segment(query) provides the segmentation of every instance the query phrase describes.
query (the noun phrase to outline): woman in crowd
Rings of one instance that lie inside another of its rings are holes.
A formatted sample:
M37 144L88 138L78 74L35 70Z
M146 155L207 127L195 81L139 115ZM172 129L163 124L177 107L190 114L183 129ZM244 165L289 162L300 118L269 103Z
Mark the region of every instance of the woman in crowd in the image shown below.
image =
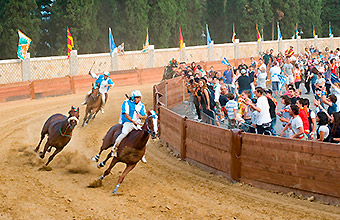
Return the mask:
M294 80L295 88L298 89L299 89L299 88L301 81L301 72L298 64L295 64L293 70Z
M331 114L330 120L331 134L330 132L331 137L330 138L330 142L335 143L339 143L340 141L340 114L339 112L335 112Z
M318 112L316 116L316 122L318 123L317 134L317 140L320 141L325 142L329 142L330 136L330 130L328 124L328 117L326 113L322 112Z

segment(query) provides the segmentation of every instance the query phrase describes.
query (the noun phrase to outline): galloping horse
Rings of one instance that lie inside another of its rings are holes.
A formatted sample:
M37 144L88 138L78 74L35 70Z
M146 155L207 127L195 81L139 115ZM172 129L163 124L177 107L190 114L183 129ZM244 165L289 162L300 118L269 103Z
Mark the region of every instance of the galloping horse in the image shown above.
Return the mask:
M99 91L99 85L98 83L95 89L93 83L92 85L92 92L88 97L86 103L87 103L86 106L85 114L82 126L87 125L89 121L91 118L94 119L95 119L96 116L98 112L101 108L102 104L102 95ZM90 114L89 117L88 116L87 118L88 114ZM93 114L93 118L92 117L92 116Z
M112 193L116 193L120 185L123 181L125 177L136 165L142 158L145 153L146 144L151 134L153 140L158 134L158 118L154 110L148 113L148 115L145 121L140 130L134 130L129 133L126 138L124 138L118 147L118 156L113 158L110 165L104 173L99 179L101 180L110 173L111 169L115 166L116 163L121 162L126 164L126 167L122 174L119 178L118 183ZM102 147L101 145L99 156L102 151L112 147L115 142L116 137L121 133L122 125L118 124L110 128L110 129L104 137ZM105 160L97 165L98 168L104 167L106 163L111 156L111 150L110 152Z
M55 155L59 153L68 143L71 139L72 135L72 131L79 122L79 106L77 109L72 106L68 117L64 115L60 114L55 114L48 118L43 127L41 133L41 139L38 145L34 150L36 153L39 149L40 145L44 138L46 134L48 134L48 138L46 143L42 152L39 153L39 156L43 159L45 155L46 151L50 152L52 147L56 148L52 155L49 158L46 164L46 166L51 162Z

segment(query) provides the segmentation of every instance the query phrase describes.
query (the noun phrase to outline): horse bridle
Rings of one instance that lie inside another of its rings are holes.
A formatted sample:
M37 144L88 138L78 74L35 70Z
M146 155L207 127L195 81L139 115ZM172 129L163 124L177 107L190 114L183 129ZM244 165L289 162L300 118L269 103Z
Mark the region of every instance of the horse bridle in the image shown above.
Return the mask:
M79 123L79 119L77 117L73 116L72 116L68 118L67 121L67 126L64 132L61 131L62 124L60 125L59 130L61 136L66 137L72 137L72 131L70 135L67 135L66 133L68 130L70 126L70 122L71 120L75 120L77 123L77 124Z

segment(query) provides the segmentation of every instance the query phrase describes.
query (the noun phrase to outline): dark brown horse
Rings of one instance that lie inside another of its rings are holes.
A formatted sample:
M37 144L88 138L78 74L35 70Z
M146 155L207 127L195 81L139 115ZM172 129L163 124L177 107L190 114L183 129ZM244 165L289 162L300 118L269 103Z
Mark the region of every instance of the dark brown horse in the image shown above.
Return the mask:
M82 126L87 125L90 119L95 119L96 116L98 112L101 108L102 104L102 95L99 91L99 85L98 83L95 89L93 83L92 85L92 92L88 97L86 101L87 104L86 105L85 114ZM89 116L87 115L90 114Z
M113 158L110 165L104 173L99 179L101 180L110 173L111 169L115 166L116 163L121 162L126 164L126 167L122 174L119 178L118 183L116 187L112 193L116 193L120 185L123 181L125 177L136 165L142 158L145 153L146 144L150 136L154 139L158 134L158 118L154 110L148 113L148 115L143 125L140 130L134 130L129 133L126 138L124 138L118 147L118 156ZM103 143L100 149L100 153L96 156L100 155L102 151L112 147L115 142L116 137L121 133L122 125L119 124L112 126L103 139ZM105 160L97 165L98 168L103 167L111 156L111 150L110 152Z
M43 127L41 133L41 139L38 145L33 151L38 152L40 146L46 134L48 134L48 138L46 143L42 152L39 153L39 156L43 159L45 155L46 151L50 152L52 147L56 148L52 155L49 158L46 164L46 166L51 162L55 155L59 153L68 143L71 139L72 135L72 131L79 121L79 109L72 106L68 117L62 114L55 114L48 118Z

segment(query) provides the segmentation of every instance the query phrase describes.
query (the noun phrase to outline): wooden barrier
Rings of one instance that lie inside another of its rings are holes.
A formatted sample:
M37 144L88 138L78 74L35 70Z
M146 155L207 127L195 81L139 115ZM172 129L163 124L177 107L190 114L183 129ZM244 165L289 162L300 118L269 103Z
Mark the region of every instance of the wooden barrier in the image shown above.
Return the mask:
M17 100L29 98L31 97L30 81L24 81L26 82L13 83L9 84L5 84L0 87L0 102L4 102Z
M231 146L232 134L230 130L225 129L206 124L201 123L191 120L186 120L186 157L223 172L229 175L230 173L230 166L231 158L230 154L231 150Z
M308 141L261 135L242 133L238 130L229 130L187 119L167 109L183 102L183 87L180 83L182 79L178 78L164 81L154 86L154 95L159 91L166 96L158 99L168 106L159 108L160 120L160 130L161 134L160 138L166 142L180 155L181 159L186 159L201 165L207 166L228 176L233 180L251 184L258 187L286 192L291 191L307 196L313 195L318 199L336 204L340 202L340 148L336 144Z
M291 188L340 198L340 150L338 146L334 144L328 144L319 142L295 140L277 137L257 135L244 133L242 136L241 177L241 181L245 182L254 183L253 181L282 186Z
M39 80L33 81L32 84L34 88L34 91L32 95L34 99L35 98L45 97L63 95L70 94L72 93L70 77L60 77L62 78L58 78Z
M181 142L182 144L181 135L181 128L183 125L183 118L179 115L163 107L160 107L159 117L160 119L160 135L161 139L165 141L169 144L179 153L181 152Z

